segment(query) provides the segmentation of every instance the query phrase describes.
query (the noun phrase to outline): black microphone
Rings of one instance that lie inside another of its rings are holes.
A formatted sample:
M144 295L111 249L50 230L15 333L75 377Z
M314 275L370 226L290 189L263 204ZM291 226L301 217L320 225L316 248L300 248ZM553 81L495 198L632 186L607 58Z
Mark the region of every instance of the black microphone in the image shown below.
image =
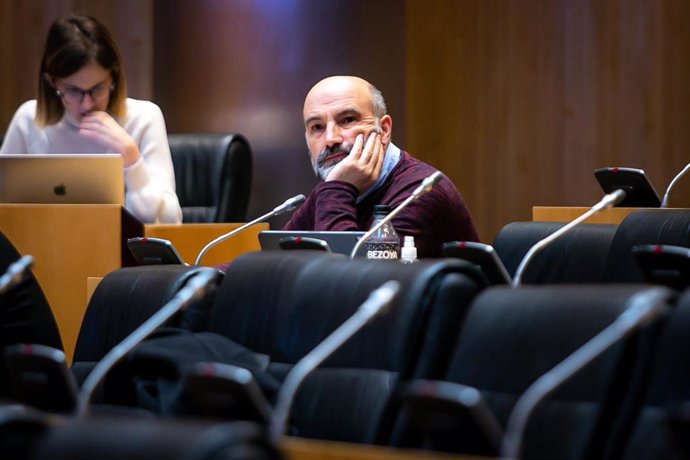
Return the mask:
M672 188L678 180L690 170L690 163L688 163L673 179L668 186L664 194L660 207L662 208L666 208L668 204L669 195Z
M136 346L172 317L175 313L186 308L194 301L203 297L213 286L214 282L219 275L218 271L212 268L204 268L187 282L184 287L177 292L173 298L105 355L97 364L89 374L82 385L77 398L76 416L79 418L87 415L92 394L111 368L124 357Z
M625 198L626 192L620 188L611 193L607 194L597 203L587 211L552 234L541 240L531 247L525 255L519 265L514 275L512 282L512 287L518 287L521 283L522 276L528 264L537 253L570 231L576 226L585 220L603 210L614 206Z
M409 197L388 214L379 222L364 234L358 241L354 247L350 255L350 259L354 258L357 253L364 242L370 238L378 229L387 223L396 215L410 203L429 191L443 178L443 174L439 171L436 171L424 179L420 185L415 189Z
M549 371L532 383L518 400L508 420L506 431L502 445L501 458L518 459L521 453L523 434L531 413L540 402L612 346L662 316L669 314L671 307L665 302L668 297L668 291L663 288L652 288L636 294L628 301L628 307L618 316L614 322L587 342Z
M216 238L204 246L198 255L193 266L198 266L205 253L214 246L255 224L263 221L271 217L279 215L286 212L291 212L301 205L306 199L302 193L287 200L282 204L273 209L271 212L265 214L250 222L245 224L234 230Z
M8 291L19 283L23 278L25 274L33 264L34 260L32 256L26 255L21 257L16 261L9 265L5 273L0 278L0 295L1 295Z
M276 404L270 424L270 436L273 441L277 441L283 434L289 418L292 403L301 384L308 375L312 372L327 358L336 351L348 340L375 317L386 313L388 308L400 290L400 284L396 281L388 281L371 293L365 302L361 304L357 311L296 364L288 374L277 395Z

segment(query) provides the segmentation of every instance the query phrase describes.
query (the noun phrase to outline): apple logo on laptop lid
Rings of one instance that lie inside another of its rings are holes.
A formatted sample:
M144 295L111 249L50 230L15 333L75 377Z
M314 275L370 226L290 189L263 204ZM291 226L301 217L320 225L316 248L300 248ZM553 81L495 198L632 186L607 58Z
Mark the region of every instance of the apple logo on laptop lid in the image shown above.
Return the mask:
M65 183L59 183L61 184L55 186L53 190L54 190L55 195L61 196L65 196L67 192L66 187L64 184Z

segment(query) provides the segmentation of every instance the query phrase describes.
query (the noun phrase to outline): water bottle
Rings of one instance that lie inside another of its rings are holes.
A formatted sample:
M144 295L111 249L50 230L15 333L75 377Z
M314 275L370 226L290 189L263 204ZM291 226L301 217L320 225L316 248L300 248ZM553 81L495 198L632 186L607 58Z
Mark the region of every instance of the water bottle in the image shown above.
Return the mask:
M400 240L391 222L387 222L376 231L364 244L365 250L366 258L371 259L396 260L400 258ZM372 228L380 222L390 211L390 207L386 205L376 205L374 208L374 220Z

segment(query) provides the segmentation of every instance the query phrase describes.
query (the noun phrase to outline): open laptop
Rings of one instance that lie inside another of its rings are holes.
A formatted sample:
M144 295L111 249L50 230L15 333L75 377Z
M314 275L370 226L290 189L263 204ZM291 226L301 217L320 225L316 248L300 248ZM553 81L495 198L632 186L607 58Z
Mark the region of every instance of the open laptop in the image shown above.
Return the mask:
M0 203L49 204L113 204L124 205L124 177L123 160L120 154L20 154L18 155L0 155Z
M284 230L265 230L258 233L259 242L262 250L281 250L280 241L294 237L311 238L326 241L331 251L349 256L351 252L358 240L366 232L360 231L306 231Z

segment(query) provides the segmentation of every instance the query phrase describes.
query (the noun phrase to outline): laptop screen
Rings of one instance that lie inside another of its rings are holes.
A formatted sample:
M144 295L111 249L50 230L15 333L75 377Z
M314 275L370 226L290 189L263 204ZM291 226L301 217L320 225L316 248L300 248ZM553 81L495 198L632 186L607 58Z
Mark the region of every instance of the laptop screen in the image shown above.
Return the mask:
M0 203L73 204L113 204L124 205L124 177L123 160L120 154L21 154L19 155L0 155Z
M262 250L281 250L280 241L292 237L312 238L326 241L332 252L342 254L349 256L351 252L358 240L366 232L360 231L315 231L273 230L259 231L258 239Z

